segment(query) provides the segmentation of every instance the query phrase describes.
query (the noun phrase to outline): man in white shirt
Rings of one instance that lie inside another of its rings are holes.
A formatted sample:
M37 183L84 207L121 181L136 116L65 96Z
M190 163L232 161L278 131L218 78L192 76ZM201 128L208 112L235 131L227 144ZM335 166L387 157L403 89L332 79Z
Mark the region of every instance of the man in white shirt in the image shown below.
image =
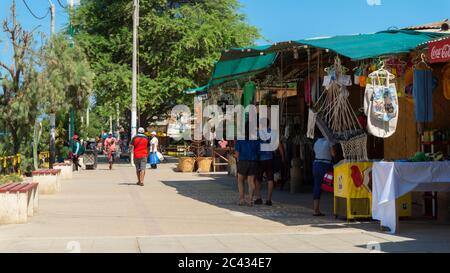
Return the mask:
M150 164L152 169L156 169L157 167L157 166L160 162L157 155L158 149L159 141L157 137L157 133L156 132L152 132L151 135L152 137L150 143Z

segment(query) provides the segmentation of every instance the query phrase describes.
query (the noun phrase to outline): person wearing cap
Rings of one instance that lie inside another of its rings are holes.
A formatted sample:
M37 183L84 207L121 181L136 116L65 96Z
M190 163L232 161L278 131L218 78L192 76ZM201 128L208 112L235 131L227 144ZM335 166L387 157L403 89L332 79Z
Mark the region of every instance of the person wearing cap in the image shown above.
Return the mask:
M157 137L157 133L156 132L152 132L151 135L152 137L150 143L150 147L149 164L150 164L152 169L157 169L157 165L160 164L160 161L157 154L159 141Z
M116 144L117 140L113 137L113 133L111 132L109 132L108 137L104 140L105 153L107 156L109 164L109 169L112 170L112 166L114 162L114 158L116 150Z
M137 185L144 186L145 172L146 170L147 160L149 152L149 146L150 142L145 133L145 128L139 128L138 133L131 141L129 147L133 150L134 160L134 164L135 164L138 181Z
M72 150L71 148L72 159L75 169L75 171L78 171L81 166L79 163L79 156L81 155L82 151L82 149L80 141L78 135L74 135L73 137Z

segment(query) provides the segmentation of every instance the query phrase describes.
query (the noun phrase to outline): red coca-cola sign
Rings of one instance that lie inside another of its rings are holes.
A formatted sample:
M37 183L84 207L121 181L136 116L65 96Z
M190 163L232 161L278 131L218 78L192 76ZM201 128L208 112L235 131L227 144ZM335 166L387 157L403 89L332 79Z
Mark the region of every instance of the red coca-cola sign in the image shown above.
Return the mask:
M450 61L450 38L445 40L433 42L429 44L429 60L431 63L444 62Z

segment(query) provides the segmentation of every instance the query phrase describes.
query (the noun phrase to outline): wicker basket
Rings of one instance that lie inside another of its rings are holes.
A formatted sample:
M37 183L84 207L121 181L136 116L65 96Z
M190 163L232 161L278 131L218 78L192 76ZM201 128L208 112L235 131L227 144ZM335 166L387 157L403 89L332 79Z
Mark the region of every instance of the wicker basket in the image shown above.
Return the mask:
M211 157L199 157L197 160L198 172L210 172L213 160Z
M195 159L191 157L181 157L179 158L178 171L181 172L192 172L194 171L195 163Z

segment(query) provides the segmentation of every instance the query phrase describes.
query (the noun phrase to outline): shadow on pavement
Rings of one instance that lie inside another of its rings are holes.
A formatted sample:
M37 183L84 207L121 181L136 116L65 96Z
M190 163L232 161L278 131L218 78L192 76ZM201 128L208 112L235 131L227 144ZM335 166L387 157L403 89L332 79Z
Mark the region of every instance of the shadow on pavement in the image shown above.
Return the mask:
M332 212L333 198L331 194L324 193L321 204L322 210L327 216L323 217L313 217L312 204L312 194L292 194L285 191L275 190L273 198L274 205L271 207L265 205L250 207L241 207L237 205L238 201L238 192L235 178L227 175L205 175L199 174L198 176L209 180L187 181L162 181L162 183L177 190L180 195L221 208L227 209L239 215L246 214L277 222L287 226L308 225L320 225L333 223L338 224L346 223L334 217ZM265 201L266 192L262 191L263 198ZM263 189L267 185L263 183Z
M417 221L407 222L407 227L405 227L395 236L401 236L403 240L391 241L382 240L384 241L378 243L376 237L371 244L371 250L389 253L450 253L450 230L448 224L440 224L436 223L430 224L429 222ZM361 248L367 248L367 245L357 245Z

